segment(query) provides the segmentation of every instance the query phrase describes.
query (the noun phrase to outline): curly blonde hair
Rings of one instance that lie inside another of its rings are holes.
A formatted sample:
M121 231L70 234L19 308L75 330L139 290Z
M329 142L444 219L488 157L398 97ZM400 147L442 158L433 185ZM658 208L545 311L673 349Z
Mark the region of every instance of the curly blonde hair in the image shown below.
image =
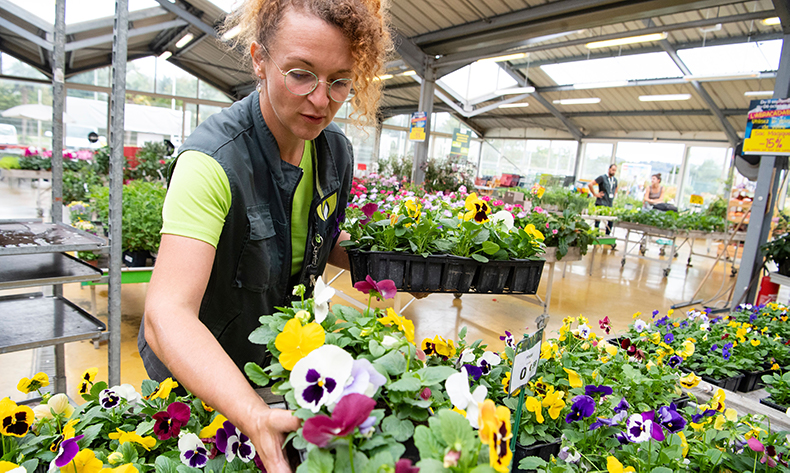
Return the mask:
M248 52L253 41L269 48L279 28L286 10L290 8L309 13L339 28L350 43L354 65L352 71L355 94L351 101L353 112L350 116L358 126L375 126L382 86L382 81L374 79L384 72L384 62L392 47L388 18L386 11L385 0L247 0L240 8L226 18L222 30L226 32L238 27L240 32L233 40L231 46L235 48L241 46Z

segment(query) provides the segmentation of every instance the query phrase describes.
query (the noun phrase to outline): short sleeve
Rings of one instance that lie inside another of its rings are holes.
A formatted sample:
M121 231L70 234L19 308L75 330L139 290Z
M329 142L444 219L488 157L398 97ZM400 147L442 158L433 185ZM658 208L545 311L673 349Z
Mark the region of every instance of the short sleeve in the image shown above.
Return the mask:
M163 221L162 234L170 234L197 239L210 244L216 248L232 199L228 177L218 162L206 154L195 151L186 151L179 156L169 186L163 209Z

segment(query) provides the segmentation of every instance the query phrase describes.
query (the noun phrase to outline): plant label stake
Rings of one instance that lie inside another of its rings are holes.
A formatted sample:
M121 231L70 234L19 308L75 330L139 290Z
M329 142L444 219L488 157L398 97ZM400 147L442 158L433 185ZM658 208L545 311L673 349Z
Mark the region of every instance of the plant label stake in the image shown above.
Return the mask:
M516 352L511 373L509 391L508 395L512 397L513 393L526 385L536 373L540 357L541 345L544 329L542 328L531 335L527 335L521 340L516 348ZM511 442L511 451L515 451L517 438L517 429L520 423L523 407L525 400L525 390L521 389L517 406L515 418L512 430L514 433ZM515 470L515 465L511 463L511 472Z

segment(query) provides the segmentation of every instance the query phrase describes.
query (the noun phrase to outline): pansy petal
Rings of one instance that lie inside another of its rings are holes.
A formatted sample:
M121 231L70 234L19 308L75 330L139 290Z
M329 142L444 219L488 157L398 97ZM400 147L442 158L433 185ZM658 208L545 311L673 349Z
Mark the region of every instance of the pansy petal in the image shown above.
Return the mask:
M389 299L395 297L397 293L397 288L393 280L387 279L378 282L378 288L381 294L384 299Z
M186 404L181 402L175 402L168 406L167 411L171 418L179 423L184 426L189 420L191 411L190 407Z
M341 430L335 435L342 436L346 436L353 432L355 428L364 422L370 415L376 404L374 400L366 395L353 393L342 398L332 412L332 417L337 423Z
M302 433L305 440L321 448L325 448L333 439L336 433L340 431L337 422L329 417L324 415L318 415L305 420Z

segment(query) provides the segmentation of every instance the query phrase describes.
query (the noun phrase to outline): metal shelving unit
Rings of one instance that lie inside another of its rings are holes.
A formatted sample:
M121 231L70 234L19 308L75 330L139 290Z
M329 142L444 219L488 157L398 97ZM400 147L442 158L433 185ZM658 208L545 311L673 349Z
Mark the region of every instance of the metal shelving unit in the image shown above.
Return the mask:
M98 340L106 329L106 325L79 307L62 297L60 285L65 283L99 281L102 277L102 271L66 254L65 251L101 251L108 248L104 239L61 223L48 223L35 220L1 220L0 225L0 290L39 286L53 286L53 295L46 296L42 293L22 294L0 297L0 353L5 353L55 345L55 391L66 392L64 343L82 340Z

